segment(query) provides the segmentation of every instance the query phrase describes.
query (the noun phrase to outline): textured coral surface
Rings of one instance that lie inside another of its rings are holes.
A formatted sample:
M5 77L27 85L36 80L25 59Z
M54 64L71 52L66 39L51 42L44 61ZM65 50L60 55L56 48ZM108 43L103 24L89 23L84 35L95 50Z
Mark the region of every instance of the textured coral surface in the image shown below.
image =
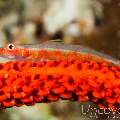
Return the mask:
M110 107L115 107L119 105L120 103L120 66L110 65L109 63L103 62L89 61L74 59L69 59L67 60L45 61L34 62L30 61L17 61L2 63L0 65L0 103L1 108L12 107L12 106L31 105L42 102L49 102L56 101L60 99L78 101L91 101L101 106Z

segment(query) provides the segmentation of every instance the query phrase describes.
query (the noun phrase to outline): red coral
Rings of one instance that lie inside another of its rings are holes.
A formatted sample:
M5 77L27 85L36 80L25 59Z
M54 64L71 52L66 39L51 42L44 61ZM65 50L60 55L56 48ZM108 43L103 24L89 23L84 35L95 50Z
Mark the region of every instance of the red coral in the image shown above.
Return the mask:
M105 62L87 61L71 59L67 60L45 61L36 62L28 61L18 61L3 63L0 64L0 104L1 108L8 107L16 106L20 106L24 104L28 105L32 105L36 103L43 102L47 102L56 101L60 99L70 100L81 101L91 101L99 105L103 106L115 106L120 103L120 66L111 65Z

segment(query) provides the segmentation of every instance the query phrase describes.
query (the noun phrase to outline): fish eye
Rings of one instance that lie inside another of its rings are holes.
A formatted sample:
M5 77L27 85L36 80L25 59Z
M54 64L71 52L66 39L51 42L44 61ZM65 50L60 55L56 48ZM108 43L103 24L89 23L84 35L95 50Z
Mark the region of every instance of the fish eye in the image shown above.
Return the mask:
M10 50L14 50L15 46L14 44L8 44L8 49Z

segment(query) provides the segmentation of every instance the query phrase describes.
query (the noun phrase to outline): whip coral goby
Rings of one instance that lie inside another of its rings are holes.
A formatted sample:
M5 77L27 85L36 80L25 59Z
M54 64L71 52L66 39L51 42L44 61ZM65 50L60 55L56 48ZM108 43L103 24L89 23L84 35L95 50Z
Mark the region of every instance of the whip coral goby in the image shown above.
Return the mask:
M0 64L0 107L5 108L15 106L28 105L32 105L36 103L45 102L49 102L56 101L60 99L76 101L90 101L98 105L112 108L120 105L120 65L119 61L115 60L93 51L79 46L69 45L55 44L57 43L50 44L49 42L34 46L30 45L16 46L7 46L10 48L1 48L1 56L6 57L13 60Z

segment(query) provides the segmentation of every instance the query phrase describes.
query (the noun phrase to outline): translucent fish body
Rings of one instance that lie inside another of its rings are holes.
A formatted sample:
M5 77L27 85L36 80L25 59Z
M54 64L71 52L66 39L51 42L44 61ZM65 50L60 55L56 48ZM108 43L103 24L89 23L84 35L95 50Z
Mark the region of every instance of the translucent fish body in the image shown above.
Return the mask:
M86 61L90 61L93 60L98 61L96 62L102 61L115 64L118 65L120 65L120 61L109 56L96 51L89 48L83 47L85 46L75 45L69 45L57 43L47 42L37 45L17 45L14 50L10 50L3 48L0 49L0 55L9 59L26 60L38 61L49 60L66 60L71 58L76 59L81 59Z

